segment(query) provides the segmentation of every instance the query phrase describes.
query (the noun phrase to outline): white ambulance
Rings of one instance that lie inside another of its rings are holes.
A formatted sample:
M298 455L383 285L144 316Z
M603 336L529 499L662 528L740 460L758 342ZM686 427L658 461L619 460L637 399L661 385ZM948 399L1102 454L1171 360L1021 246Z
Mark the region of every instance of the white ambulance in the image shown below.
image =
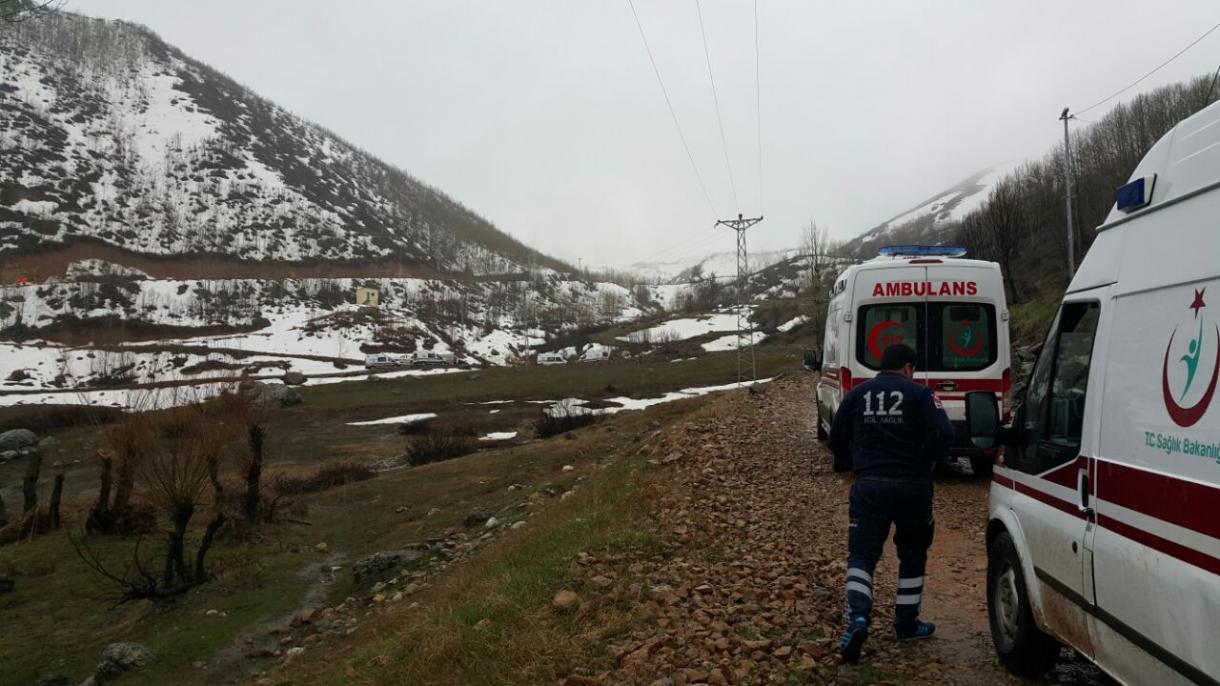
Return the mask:
M1220 684L1220 326L1220 103L1181 122L1149 150L1126 185L1064 296L1012 425L996 432L998 408L986 393L967 396L970 432L977 445L1003 444L1006 450L993 471L989 527L988 601L992 635L1001 662L1016 672L1037 675L1052 665L1061 642L1069 645L1126 684Z
M831 290L816 393L818 437L824 440L845 393L877 374L882 353L891 344L906 343L920 355L915 380L933 387L958 431L950 454L950 458L969 457L974 473L984 476L991 474L991 450L973 447L965 430L964 397L968 391L988 391L1003 404L1011 385L1008 313L999 264L962 258L965 249L947 246L887 246L876 259L846 268L837 278Z

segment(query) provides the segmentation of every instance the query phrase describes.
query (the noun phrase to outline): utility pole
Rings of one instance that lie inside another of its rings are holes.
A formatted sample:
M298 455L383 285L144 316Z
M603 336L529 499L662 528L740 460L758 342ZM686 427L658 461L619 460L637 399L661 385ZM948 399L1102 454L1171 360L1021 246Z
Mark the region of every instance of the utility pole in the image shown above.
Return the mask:
M747 306L749 302L747 285L749 273L747 256L746 229L762 221L763 217L745 218L739 213L736 219L716 221L716 226L725 225L736 232L737 260L737 283L738 297L737 320L737 358L738 384L743 383L748 378L750 382L756 381L756 374L752 327L749 320L750 312Z
M1069 112L1069 108L1065 107L1062 112L1060 118L1063 122L1064 130L1064 168L1066 195L1067 234L1067 244L1068 278L1070 282L1075 272L1075 241L1074 218L1073 189L1073 175L1069 131L1069 121L1075 118Z

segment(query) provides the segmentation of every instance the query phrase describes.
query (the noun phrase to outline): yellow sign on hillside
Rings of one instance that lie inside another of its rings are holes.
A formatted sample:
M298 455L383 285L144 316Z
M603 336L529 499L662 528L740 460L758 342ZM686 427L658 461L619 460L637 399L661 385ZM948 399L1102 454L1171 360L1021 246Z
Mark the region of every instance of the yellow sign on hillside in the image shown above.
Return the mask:
M371 287L358 287L356 291L356 303L358 306L379 307L379 289Z

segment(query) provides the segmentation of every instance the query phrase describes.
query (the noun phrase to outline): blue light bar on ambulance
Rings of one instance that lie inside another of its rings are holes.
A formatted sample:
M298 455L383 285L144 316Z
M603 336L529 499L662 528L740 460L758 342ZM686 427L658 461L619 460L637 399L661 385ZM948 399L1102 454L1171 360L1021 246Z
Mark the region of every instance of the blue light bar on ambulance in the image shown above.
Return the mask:
M965 256L967 252L966 248L959 246L929 245L894 245L881 247L878 254L883 257L945 257L956 258Z
M1117 189L1115 193L1116 207L1119 211L1126 213L1145 207L1150 204L1155 183L1156 175L1138 178Z

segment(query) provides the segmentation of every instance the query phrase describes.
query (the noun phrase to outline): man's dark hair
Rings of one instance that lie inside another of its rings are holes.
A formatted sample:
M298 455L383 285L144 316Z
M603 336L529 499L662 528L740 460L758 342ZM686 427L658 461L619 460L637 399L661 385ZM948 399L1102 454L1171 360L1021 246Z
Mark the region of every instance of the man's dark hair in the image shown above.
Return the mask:
M881 371L896 371L900 370L908 364L913 366L917 365L918 359L916 352L909 346L905 344L894 344L885 349L881 358L880 367Z

